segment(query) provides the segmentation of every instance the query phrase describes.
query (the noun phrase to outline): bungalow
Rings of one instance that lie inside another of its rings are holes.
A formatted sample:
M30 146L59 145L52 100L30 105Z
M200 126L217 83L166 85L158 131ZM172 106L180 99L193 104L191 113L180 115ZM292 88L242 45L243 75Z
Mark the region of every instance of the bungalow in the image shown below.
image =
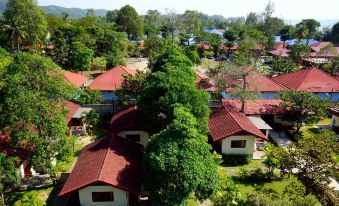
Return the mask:
M280 91L284 90L284 88L269 78L258 72L254 69L253 70L249 75L247 78L247 87L249 91L256 92L259 99L274 99L274 95L275 97ZM226 77L225 80L228 86L228 87L222 94L223 98L226 99L232 99L231 93L233 92L236 87L241 85L243 84L241 80L239 80L235 81L228 77Z
M72 172L66 181L59 195L60 196L68 196L69 201L67 205L97 206L108 205L118 206L127 205L137 205L141 194L141 184L143 149L148 141L148 134L146 130L145 124L142 120L142 116L138 113L137 106L133 105L116 113L112 116L109 132L109 136L105 138L88 145L82 149L77 162Z
M301 91L301 90L314 93L321 99L328 99L334 102L339 101L339 81L333 77L320 70L316 68L306 68L299 71L292 73L283 74L272 78L273 81L288 89L292 89Z
M264 147L264 142L268 140L268 137L263 134L246 116L238 112L230 111L223 107L213 109L210 117L208 126L211 138L213 142L219 144L219 147L221 147L221 153L226 154L241 154L248 155L253 157L258 148Z
M80 75L72 72L66 71L64 71L63 75L66 80L70 83L74 85L76 88L80 89L87 86L89 82L89 78L85 76Z
M131 69L124 66L118 65L112 69L102 74L96 78L90 83L89 87L92 89L96 89L101 91L104 101L109 102L113 102L111 101L116 100L115 91L121 87L125 75L129 75L133 76L138 72L135 70Z
M142 145L133 142L114 134L110 137L108 137L95 142L84 147L81 152L73 170L67 179L59 195L60 196L69 196L67 205L77 206L75 205L88 206L121 206L134 205L138 203L141 192L141 185L140 181L142 173L142 167L143 149Z

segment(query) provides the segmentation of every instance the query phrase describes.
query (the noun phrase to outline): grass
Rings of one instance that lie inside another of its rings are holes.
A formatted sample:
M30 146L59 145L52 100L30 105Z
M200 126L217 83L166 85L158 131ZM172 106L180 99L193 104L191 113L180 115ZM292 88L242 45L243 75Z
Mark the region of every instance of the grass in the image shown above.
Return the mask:
M67 160L63 163L62 170L62 172L70 172L72 166L81 150L83 146L83 144L79 144L75 143L74 148L74 150L73 154L69 156Z
M246 169L253 169L260 168L264 169L264 167L261 160L252 160L249 164L241 166L224 166L220 168L229 176L234 176L238 174L240 167L242 167Z

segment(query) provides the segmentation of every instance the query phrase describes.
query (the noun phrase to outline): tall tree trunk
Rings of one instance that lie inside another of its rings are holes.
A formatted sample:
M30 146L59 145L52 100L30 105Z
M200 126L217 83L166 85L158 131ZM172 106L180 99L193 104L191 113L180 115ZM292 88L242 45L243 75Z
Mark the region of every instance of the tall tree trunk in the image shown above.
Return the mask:
M241 105L242 103L241 107L240 112L244 114L245 109L246 97L242 97L241 100ZM246 83L247 85L246 76L244 75L242 76L243 80L243 91L245 91L247 86Z
M231 47L228 47L228 58L230 58L230 51Z
M1 192L1 196L2 202L2 206L6 206L5 205L4 195L2 191Z

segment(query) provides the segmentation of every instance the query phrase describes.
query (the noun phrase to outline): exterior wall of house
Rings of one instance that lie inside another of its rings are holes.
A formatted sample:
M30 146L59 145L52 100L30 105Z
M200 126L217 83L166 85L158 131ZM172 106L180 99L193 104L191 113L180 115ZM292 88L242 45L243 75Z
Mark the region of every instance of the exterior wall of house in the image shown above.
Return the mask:
M144 146L146 146L149 140L149 134L143 131L122 131L118 133L118 137L119 136L126 138L126 135L140 135L140 142L136 142L143 145Z
M102 96L105 102L106 101L111 101L116 99L116 97L115 92L111 91L112 92L108 91L102 91L101 94L102 92Z
M129 193L125 191L106 185L108 186L89 186L80 190L79 191L79 196L80 204L83 206L126 206L128 205ZM113 192L114 200L113 202L93 202L92 199L92 192Z
M326 93L322 92L324 93L313 93L321 99L329 99L333 102L335 102L339 101L339 93L337 92L330 93Z
M331 123L332 121L332 126L335 127L339 127L339 116L333 115L332 114L332 119Z
M252 135L248 135L244 136L231 136L221 140L221 150L223 154L242 154L253 155L253 153L256 149L256 144L255 146L256 141L256 137ZM231 141L233 140L246 140L246 144L245 148L231 148Z

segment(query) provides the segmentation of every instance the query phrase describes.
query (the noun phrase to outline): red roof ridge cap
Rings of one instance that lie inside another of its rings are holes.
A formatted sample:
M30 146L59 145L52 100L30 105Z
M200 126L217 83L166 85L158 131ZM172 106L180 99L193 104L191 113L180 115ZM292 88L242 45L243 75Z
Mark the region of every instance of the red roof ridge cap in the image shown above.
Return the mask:
M109 150L110 152L111 147L114 137L114 135L112 135L107 149L104 160L103 160L101 168L97 179L101 181L106 182L103 180L101 180L101 177L104 166L102 165L105 165L106 160L108 156Z

